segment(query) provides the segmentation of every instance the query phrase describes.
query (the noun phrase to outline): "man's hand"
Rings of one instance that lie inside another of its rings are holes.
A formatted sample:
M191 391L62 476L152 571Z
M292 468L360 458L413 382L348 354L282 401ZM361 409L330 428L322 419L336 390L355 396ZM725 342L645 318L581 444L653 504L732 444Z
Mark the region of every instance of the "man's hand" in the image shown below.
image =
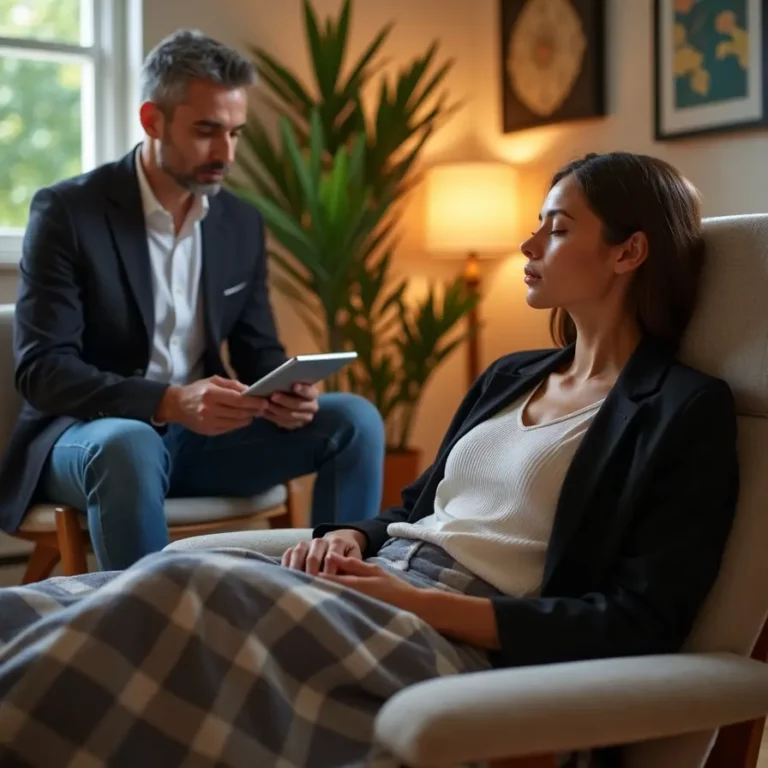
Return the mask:
M340 555L351 559L362 560L362 553L367 543L366 536L360 532L350 529L344 529L331 532L320 538L315 538L311 542L303 541L285 551L281 563L285 567L305 571L312 576L322 573L336 574L336 564L330 554Z
M334 568L334 573L329 573L327 567L320 577L349 588L407 611L414 612L425 592L377 565L354 558L346 557L332 552L327 557L328 565Z
M313 419L319 408L318 400L319 394L317 388L311 384L295 384L292 393L275 393L269 397L267 407L264 413L264 417L279 427L288 430L294 430L309 424Z
M218 376L214 376L185 386L172 386L168 388L155 414L155 421L162 423L178 423L197 433L210 436L222 434L248 425L257 417L264 415L269 403L263 398L240 395L247 387L239 382Z

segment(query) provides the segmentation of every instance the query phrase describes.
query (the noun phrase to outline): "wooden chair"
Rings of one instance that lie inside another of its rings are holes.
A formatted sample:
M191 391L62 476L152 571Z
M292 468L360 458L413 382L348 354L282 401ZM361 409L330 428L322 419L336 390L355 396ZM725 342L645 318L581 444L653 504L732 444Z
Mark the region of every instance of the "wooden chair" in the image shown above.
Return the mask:
M248 529L263 521L273 528L287 528L306 524L298 510L293 486L289 484L276 486L252 498L178 498L166 500L165 510L171 540L238 529ZM35 547L30 557L23 579L24 583L35 582L48 577L60 560L64 575L74 575L87 572L86 554L90 543L85 516L71 507L54 504L40 504L31 508L14 536L34 543ZM13 382L12 330L14 311L14 305L0 305L0 360L6 360L4 371L0 375L0 451L5 449L21 404Z
M217 497L167 499L165 511L171 541L196 536L253 528L255 523L267 522L270 528L289 528L301 524L297 519L295 495L292 484L275 486L267 492L251 498ZM47 578L59 562L63 575L74 575L88 572L86 555L90 544L85 515L69 506L41 504L32 507L14 536L34 543L35 547L30 556L23 578L23 583L31 583Z

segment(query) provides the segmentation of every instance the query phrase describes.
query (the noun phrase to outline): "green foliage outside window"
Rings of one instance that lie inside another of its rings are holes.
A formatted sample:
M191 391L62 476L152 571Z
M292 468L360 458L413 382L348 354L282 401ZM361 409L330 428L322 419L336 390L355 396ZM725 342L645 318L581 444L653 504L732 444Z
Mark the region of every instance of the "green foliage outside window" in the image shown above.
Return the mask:
M0 47L0 228L24 228L27 219L30 201L37 188L81 172L81 90L83 65L75 61L60 62L24 57ZM0 37L15 37L78 44L80 40L80 0L0 0Z

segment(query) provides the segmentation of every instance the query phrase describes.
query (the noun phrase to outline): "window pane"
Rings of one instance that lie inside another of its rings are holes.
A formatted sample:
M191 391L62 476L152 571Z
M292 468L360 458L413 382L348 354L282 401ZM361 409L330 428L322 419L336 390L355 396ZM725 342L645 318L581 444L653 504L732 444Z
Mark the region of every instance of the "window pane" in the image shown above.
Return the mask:
M82 166L81 138L82 134L81 116L82 88L86 74L84 64L34 60L0 55L0 227L24 227L27 220L30 200L37 189L63 178L80 173Z
M73 44L91 45L91 30L92 24L90 20L91 0L0 0L0 37L22 37ZM85 29L81 35L81 27Z

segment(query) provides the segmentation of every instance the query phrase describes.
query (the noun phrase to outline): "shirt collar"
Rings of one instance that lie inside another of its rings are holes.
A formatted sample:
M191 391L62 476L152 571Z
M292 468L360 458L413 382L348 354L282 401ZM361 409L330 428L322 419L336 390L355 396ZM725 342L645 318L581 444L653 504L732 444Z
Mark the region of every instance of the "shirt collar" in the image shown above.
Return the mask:
M157 199L149 183L144 170L141 155L142 144L136 148L135 164L145 220L159 213L167 217L170 216ZM207 214L210 206L207 195L195 195L193 204L188 215L188 220L201 221Z

